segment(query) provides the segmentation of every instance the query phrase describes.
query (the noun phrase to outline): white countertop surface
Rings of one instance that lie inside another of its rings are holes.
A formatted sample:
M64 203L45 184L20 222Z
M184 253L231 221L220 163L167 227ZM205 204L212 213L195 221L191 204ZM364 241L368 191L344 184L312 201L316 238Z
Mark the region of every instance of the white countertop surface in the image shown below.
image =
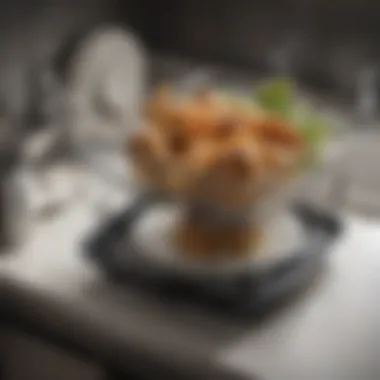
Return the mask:
M136 290L117 288L106 282L97 271L82 258L80 245L85 233L90 232L98 218L94 208L93 197L89 194L75 201L59 215L48 221L35 223L28 240L18 251L0 258L0 274L5 295L18 305L18 310L27 316L58 331L78 343L106 355L116 355L121 362L131 354L167 365L176 370L212 379L231 378L277 380L291 379L324 380L374 380L380 378L380 303L378 299L380 288L380 224L355 217L346 217L346 232L335 245L322 275L307 293L260 325L240 322L213 315L186 305L179 306ZM123 202L123 197L109 194L115 202Z

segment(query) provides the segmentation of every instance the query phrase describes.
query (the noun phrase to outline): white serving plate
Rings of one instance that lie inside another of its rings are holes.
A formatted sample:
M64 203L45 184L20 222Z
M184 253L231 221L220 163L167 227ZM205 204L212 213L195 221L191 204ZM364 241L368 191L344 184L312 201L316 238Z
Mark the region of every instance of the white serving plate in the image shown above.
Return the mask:
M249 272L262 273L280 262L300 255L306 239L305 232L300 221L288 210L281 211L277 217L266 223L262 243L259 248L252 248L251 252L244 258L233 258L226 252L226 257L208 262L187 258L177 250L173 243L173 233L181 217L181 210L173 206L161 206L153 207L145 212L133 226L128 240L132 246L125 246L125 250L133 248L136 258L150 270L174 273L190 278L208 277L212 276L219 277L234 277Z

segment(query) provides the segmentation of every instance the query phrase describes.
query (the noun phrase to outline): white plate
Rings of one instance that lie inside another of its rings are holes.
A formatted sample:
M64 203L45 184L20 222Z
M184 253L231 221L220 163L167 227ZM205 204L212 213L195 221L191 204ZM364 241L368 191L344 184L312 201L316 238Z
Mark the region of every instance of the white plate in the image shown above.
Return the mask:
M246 258L226 259L219 259L218 261L204 262L189 259L179 252L173 244L173 232L181 216L181 211L177 208L169 206L157 206L150 209L139 219L131 230L130 241L136 254L147 264L157 270L173 271L185 276L223 276L233 277L249 271L260 272L264 271L280 261L286 259L291 258L303 251L302 249L305 239L303 227L294 215L289 211L285 211L266 226L262 246L253 250Z

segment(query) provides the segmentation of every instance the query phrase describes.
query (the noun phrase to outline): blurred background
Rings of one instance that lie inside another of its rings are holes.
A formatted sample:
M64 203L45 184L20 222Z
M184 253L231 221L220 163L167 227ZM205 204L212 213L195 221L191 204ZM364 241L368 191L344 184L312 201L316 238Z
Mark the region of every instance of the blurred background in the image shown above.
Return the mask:
M185 82L189 79L210 80L221 86L250 92L255 79L277 74L292 76L297 82L303 95L333 117L344 130L344 135L339 134L337 140L344 145L345 154L341 156L339 169L348 194L347 183L354 183L350 208L369 214L380 212L380 202L377 198L380 182L373 163L377 161L377 127L380 58L379 47L380 5L374 1L322 1L308 0L260 1L242 0L234 2L219 0L217 7L213 1L164 0L152 2L146 0L110 1L103 0L31 1L1 1L0 12L2 33L0 43L0 112L5 138L18 141L15 145L25 150L25 137L33 136L34 132L53 126L77 144L80 129L92 129L95 124L120 123L128 129L133 123L133 114L151 85L161 81ZM130 102L129 120L120 120L122 106ZM139 48L126 52L137 40Z
M152 53L165 53L186 57L266 71L287 70L299 78L322 89L334 89L347 96L352 95L363 72L376 69L378 65L379 5L373 1L316 1L312 0L260 1L241 0L232 4L226 0L219 1L217 6L211 1L164 0L156 3L132 0L126 1L85 0L73 1L24 1L19 0L1 2L2 34L1 48L2 60L1 76L9 78L11 72L13 79L10 88L23 87L15 81L22 82L24 91L29 88L26 80L36 65L54 65L55 55L68 38L92 31L104 23L116 22L134 30Z
M1 77L2 103L7 112L25 115L33 109L38 110L38 97L32 95L36 89L38 80L45 70L68 70L69 64L60 54L69 59L69 45L105 24L116 23L134 31L152 55L164 54L259 72L287 71L306 84L330 93L334 91L343 99L353 99L360 87L359 82L371 75L377 78L379 62L379 4L374 1L316 1L312 0L260 1L241 0L233 3L226 0L219 1L217 6L211 1L164 0L159 2L129 0L125 1L85 0L17 1L1 1Z
M25 191L35 187L43 190L37 208L51 211L49 176L50 169L56 162L69 160L77 167L84 167L113 186L123 188L124 164L113 157L113 152L120 152L119 139L137 124L141 104L152 85L164 81L185 86L189 83L206 81L249 94L257 80L274 75L284 75L295 78L302 96L331 117L337 127L332 137L330 155L301 191L300 196L313 201L324 207L355 213L366 218L380 219L380 173L377 167L380 156L380 134L378 112L380 105L380 2L373 0L234 0L122 0L1 0L0 5L0 121L1 212L0 231L6 241L18 241L21 225L31 218L22 202ZM104 211L104 199L110 197L100 190L94 197L97 206ZM27 185L14 182L14 173L27 173ZM62 190L65 179L58 181L57 187ZM96 187L87 182L87 189Z

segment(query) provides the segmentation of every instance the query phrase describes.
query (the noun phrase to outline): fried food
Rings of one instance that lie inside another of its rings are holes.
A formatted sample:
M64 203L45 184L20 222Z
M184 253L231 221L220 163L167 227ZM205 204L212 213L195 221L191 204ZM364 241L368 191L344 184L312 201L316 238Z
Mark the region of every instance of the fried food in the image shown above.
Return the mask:
M262 234L261 230L253 228L247 226L238 228L234 227L206 226L187 220L184 224L179 226L175 236L178 245L187 257L191 259L204 260L225 258L232 254L236 257L245 255L248 250L253 246L257 246L261 242Z
M304 149L303 139L293 127L284 120L254 108L242 107L210 90L203 90L190 97L181 98L173 96L168 88L164 87L159 89L148 102L146 110L146 124L131 137L127 143L128 153L141 177L149 184L183 199L201 201L228 210L245 210L253 203L275 191L297 172ZM241 227L225 227L217 229L199 225L199 221L190 219L181 226L179 235L181 244L202 256L224 247L241 252L248 246L257 232Z
M303 149L302 139L293 128L284 121L272 115L252 109L239 107L216 93L206 89L186 98L173 97L168 87L161 87L148 102L146 116L147 126L135 135L128 144L130 154L139 170L151 183L166 187L168 191L176 191L188 195L198 196L219 202L223 205L234 207L254 201L256 194L261 193L264 183L268 183L268 177L285 178L296 169Z

